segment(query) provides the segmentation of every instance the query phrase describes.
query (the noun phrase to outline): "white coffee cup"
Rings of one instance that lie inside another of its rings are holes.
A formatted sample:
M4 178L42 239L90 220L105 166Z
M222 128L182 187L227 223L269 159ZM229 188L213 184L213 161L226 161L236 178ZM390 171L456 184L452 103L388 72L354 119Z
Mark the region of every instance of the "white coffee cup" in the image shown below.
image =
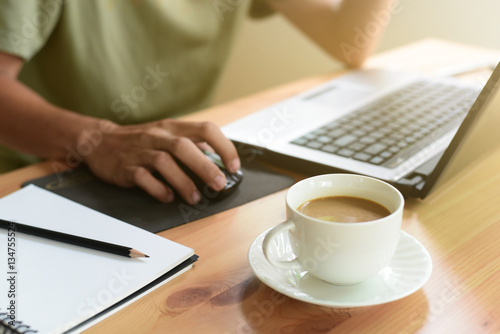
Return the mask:
M302 269L307 270L309 274L329 283L339 285L351 285L359 283L375 275L388 265L394 254L399 240L404 204L404 198L396 188L385 182L373 178L351 174L329 174L312 177L298 182L289 189L286 196L286 206L287 220L271 229L266 236L263 243L264 254L270 263L277 267L287 269ZM368 222L354 223L346 223L330 222L307 216L296 210L301 204L314 199L329 196L349 196L371 200L384 206L391 212L388 216ZM273 257L270 250L277 236L284 232L289 234L289 247L283 247L295 255L295 259L288 261L281 261Z

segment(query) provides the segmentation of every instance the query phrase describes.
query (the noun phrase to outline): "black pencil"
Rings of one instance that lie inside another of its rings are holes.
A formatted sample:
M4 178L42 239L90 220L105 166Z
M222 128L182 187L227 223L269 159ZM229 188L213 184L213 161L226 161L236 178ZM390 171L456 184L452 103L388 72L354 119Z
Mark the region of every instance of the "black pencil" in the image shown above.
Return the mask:
M0 228L7 229L11 229L15 232L19 232L56 241L70 244L119 255L133 258L144 257L149 257L149 256L130 247L123 246L87 238L50 230L8 221L0 219Z

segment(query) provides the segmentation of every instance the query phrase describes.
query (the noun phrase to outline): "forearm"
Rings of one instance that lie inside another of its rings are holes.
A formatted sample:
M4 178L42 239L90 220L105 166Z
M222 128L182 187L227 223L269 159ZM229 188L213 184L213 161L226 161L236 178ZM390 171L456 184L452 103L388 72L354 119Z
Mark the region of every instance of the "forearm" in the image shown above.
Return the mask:
M83 162L102 180L124 187L138 186L162 202L170 202L175 198L172 188L176 189L186 202L194 205L200 201L203 195L190 178L180 169L175 160L177 159L202 178L213 191L221 191L226 183L225 176L217 166L208 160L198 147L197 143L208 145L220 154L224 164L229 171L235 173L241 166L235 147L214 124L205 122L184 122L168 119L138 125L120 126L110 122L80 115L57 107L50 104L30 89L0 72L0 143L22 151L46 158L67 159L68 153L76 151L81 157L78 162ZM152 171L158 171L169 185L152 175Z
M394 0L340 0L336 1L324 0L268 0L273 9L282 13L301 30L331 55L350 66L359 67L368 56L373 52L382 36L391 14L394 10L393 6Z
M68 151L68 147L75 147L78 136L85 130L97 129L99 123L98 119L84 116L52 105L35 92L13 78L0 74L0 122L0 143L23 152L46 158L64 158Z

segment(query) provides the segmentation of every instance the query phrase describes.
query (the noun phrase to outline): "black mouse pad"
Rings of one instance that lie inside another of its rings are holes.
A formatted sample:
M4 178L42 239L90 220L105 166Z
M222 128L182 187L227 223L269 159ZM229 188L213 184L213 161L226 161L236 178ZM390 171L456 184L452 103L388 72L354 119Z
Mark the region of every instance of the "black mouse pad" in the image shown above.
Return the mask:
M289 187L294 183L294 179L288 176L277 173L255 161L244 163L242 167L243 179L238 188L229 196L218 201L210 201L210 193L204 194L201 202L194 206L188 205L177 196L174 202L166 204L159 202L138 188L123 188L103 182L92 174L89 169L83 166L68 172L51 175L26 182L22 186L33 184L103 213L154 233L158 232L221 212Z

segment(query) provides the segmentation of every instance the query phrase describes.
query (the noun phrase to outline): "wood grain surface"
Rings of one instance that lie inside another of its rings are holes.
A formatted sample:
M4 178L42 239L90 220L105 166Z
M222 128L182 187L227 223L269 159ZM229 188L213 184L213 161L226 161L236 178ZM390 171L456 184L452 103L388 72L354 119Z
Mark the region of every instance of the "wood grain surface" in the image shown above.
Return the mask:
M435 189L426 200L411 199L406 202L402 229L419 240L428 250L433 260L433 272L429 281L417 292L400 300L377 306L343 309L316 306L289 298L271 289L259 281L250 269L247 258L249 246L258 235L284 220L285 216L284 198L285 190L227 211L159 233L159 235L193 248L200 257L193 269L161 287L89 329L87 333L277 333L285 334L320 333L500 333L500 147L491 150L465 170L459 172ZM500 52L435 40L425 40L375 57L368 63L368 67L388 67L429 72L443 67L443 59L447 57L446 65L459 64L465 60L499 56ZM221 125L329 79L333 73L306 79L208 109L185 118L189 120L211 120ZM23 181L54 172L50 161L0 176L0 196L16 190ZM430 52L438 53L433 63ZM294 174L297 180L304 176Z

